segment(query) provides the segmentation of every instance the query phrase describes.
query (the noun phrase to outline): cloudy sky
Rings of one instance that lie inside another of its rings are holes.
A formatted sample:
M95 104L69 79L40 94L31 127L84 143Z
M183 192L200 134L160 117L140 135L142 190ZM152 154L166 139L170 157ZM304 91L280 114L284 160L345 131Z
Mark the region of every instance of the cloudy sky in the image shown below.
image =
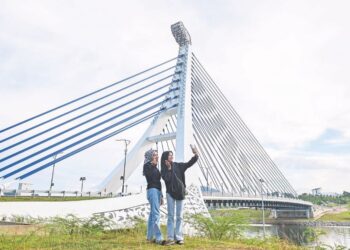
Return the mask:
M170 32L170 25L182 19L191 34L194 52L249 127L298 192L309 192L311 188L320 187L326 192L339 192L350 189L350 77L349 73L350 43L350 17L348 13L350 5L348 1L148 1L11 1L0 0L0 127L5 127L137 72L145 68L175 56L178 48ZM79 189L79 176L87 176L86 189L94 187L109 173L122 157L123 144L110 140L57 165L55 189ZM37 189L47 189L51 173L48 169L27 179ZM124 134L135 142L140 133Z

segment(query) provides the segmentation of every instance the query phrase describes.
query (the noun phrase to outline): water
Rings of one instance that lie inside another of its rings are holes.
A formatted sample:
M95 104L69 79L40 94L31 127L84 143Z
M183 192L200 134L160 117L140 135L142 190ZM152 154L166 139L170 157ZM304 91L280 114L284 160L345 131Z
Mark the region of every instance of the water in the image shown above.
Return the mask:
M313 227L302 225L279 224L281 225L266 225L265 229L267 236L276 236L282 239L286 239L295 244L305 246L312 246L324 244L334 247L338 245L343 246L350 250L350 227L346 226ZM251 225L245 233L245 236L250 237L263 237L263 228L260 224L258 225ZM319 234L318 242L313 241L310 239L310 235L314 235Z

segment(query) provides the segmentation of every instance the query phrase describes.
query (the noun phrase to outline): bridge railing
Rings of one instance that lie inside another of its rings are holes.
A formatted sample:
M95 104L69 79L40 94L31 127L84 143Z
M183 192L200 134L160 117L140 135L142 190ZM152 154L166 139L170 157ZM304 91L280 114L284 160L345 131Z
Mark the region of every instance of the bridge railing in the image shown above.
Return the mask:
M262 197L262 195L261 194L257 194L241 193L229 192L231 193L226 192L214 191L202 191L202 195L206 197L233 197L238 198L236 197L249 198L257 198L261 199ZM263 193L263 198L266 199L275 199L294 200L292 201L297 200L297 197L286 197L282 195L276 196L278 195L264 194Z
M288 204L292 204L297 206L301 206L312 207L313 204L307 201L301 200L296 197L287 197L265 194L264 193L263 197L260 194L258 195L238 193L212 192L203 192L202 190L202 194L204 198L204 200L211 201L221 202L222 201L226 202L232 200L245 201L262 201L262 197L266 202L274 202Z
M61 198L70 197L92 197L90 198L96 197L94 198L101 197L114 197L125 196L134 194L136 193L117 193L97 192L93 192L89 191L85 192L77 191L55 190L50 191L48 190L28 190L8 189L0 189L0 197L63 197Z

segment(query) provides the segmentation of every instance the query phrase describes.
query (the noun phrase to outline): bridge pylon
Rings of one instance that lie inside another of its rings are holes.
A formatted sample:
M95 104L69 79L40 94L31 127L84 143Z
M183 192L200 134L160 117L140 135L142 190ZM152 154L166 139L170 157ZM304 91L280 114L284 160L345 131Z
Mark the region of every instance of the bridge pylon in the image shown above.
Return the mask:
M130 177L135 170L143 161L144 152L160 143L168 144L164 150L172 150L175 156L176 162L184 162L189 160L192 156L190 145L195 145L193 129L191 98L192 89L191 82L192 55L191 44L191 38L189 33L181 21L171 25L171 30L174 37L179 46L179 50L175 69L170 90L174 90L166 98L172 98L164 102L163 107L167 107L167 111L154 118L149 127L143 135L137 142L133 149L127 156L127 160L128 164L126 169L125 178ZM99 190L109 193L113 193L121 187L122 181L123 161L121 161L99 186ZM199 187L199 170L194 167L189 169L186 175L187 183L193 184ZM172 131L166 128L172 126ZM171 141L171 147L169 147L169 141Z

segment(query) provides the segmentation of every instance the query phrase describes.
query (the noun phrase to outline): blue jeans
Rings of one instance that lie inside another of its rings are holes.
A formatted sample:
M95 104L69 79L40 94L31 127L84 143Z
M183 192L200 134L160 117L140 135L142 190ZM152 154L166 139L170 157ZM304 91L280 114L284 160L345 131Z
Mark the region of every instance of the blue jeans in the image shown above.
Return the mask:
M183 235L182 229L183 219L183 208L184 200L176 200L173 198L167 193L167 208L168 212L167 229L167 236L168 240L184 240ZM176 220L175 233L174 230L174 218L175 206L176 208Z
M163 239L160 228L160 204L162 195L161 191L156 188L151 188L147 190L147 198L150 204L150 212L148 221L147 232L147 240L151 240L155 237L156 241L158 242L163 240Z

